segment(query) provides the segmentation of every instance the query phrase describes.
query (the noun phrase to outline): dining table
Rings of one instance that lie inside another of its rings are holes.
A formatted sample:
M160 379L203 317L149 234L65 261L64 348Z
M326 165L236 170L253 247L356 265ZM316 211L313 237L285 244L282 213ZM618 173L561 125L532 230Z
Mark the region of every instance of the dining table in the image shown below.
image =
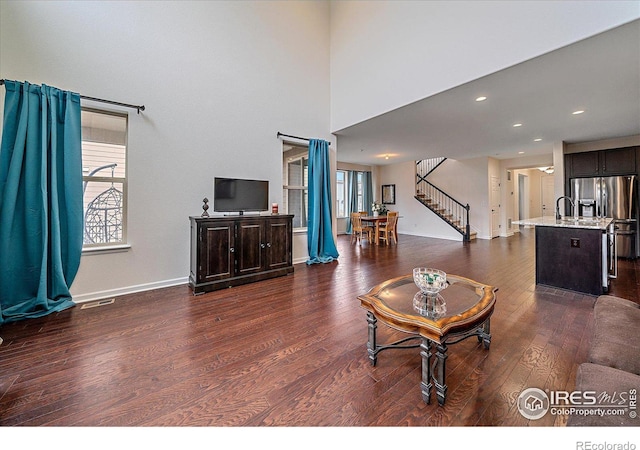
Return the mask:
M370 224L375 230L375 235L374 242L377 246L379 243L379 229L380 225L386 223L388 219L387 220L387 215L379 215L375 216L371 215L372 216L362 216L360 220L364 223ZM397 226L394 232L394 236L397 243Z

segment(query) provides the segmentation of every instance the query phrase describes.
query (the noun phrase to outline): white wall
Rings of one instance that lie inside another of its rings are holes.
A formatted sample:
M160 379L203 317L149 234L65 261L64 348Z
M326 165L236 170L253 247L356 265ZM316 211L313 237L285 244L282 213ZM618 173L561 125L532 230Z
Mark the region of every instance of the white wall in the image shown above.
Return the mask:
M550 2L528 1L340 1L331 3L331 130L335 131L551 51L638 18L640 14L636 1L560 1Z
M141 115L129 111L129 188L128 235L132 248L127 252L84 256L72 292L76 301L187 281L189 270L189 215L200 215L203 196L212 197L214 175L269 179L271 201L282 204L281 142L275 137L278 131L299 136L316 137L336 142L329 133L330 100L329 69L329 5L325 2L196 1L88 2L4 2L0 3L0 65L3 78L42 83L96 97L147 106ZM306 239L296 238L294 254L306 253ZM4 88L0 100L4 105Z

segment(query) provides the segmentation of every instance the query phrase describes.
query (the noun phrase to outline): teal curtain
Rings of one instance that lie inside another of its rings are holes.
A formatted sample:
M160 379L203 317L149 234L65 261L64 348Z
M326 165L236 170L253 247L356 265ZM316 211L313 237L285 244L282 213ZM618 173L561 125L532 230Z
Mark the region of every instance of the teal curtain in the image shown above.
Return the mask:
M309 204L308 209L308 245L309 259L306 264L323 263L334 261L339 255L335 243L332 230L332 219L331 174L329 158L329 143L323 140L311 139L309 144L308 189Z
M371 172L363 172L362 182L363 196L363 205L365 210L371 215L373 211L372 210L372 205L374 198L372 183L372 176Z
M346 204L346 214L347 218L346 227L346 233L351 235L352 231L352 225L350 215L353 212L358 212L357 184L357 172L353 171L347 171L347 180L348 198Z
M6 322L38 317L74 306L69 289L79 267L82 248L83 221L81 141L81 112L79 95L44 85L41 86L6 80L5 85L6 90L2 139L0 146L0 325Z

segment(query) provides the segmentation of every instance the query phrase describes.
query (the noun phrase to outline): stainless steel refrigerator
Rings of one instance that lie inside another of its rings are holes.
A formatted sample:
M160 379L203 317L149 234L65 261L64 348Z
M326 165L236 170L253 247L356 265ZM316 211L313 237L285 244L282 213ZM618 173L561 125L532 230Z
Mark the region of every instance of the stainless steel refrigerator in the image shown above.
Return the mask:
M634 258L639 257L637 248L638 232L638 210L637 177L633 175L625 176L586 178L576 178L571 180L571 198L578 203L579 215L587 217L610 217L614 219L614 225L616 236L617 257Z

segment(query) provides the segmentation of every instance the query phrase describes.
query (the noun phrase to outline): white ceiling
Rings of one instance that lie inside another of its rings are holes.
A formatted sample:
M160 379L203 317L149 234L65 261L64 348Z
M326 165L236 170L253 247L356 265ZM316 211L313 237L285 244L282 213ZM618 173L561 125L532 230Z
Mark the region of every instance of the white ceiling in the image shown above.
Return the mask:
M622 26L433 96L335 132L337 139L337 160L343 162L384 165L439 156L444 156L459 160L484 156L504 159L552 153L553 142L574 143L640 134L640 19ZM481 95L488 99L480 103L474 100ZM575 110L584 110L584 114L572 115ZM514 128L514 123L522 123L522 127Z

